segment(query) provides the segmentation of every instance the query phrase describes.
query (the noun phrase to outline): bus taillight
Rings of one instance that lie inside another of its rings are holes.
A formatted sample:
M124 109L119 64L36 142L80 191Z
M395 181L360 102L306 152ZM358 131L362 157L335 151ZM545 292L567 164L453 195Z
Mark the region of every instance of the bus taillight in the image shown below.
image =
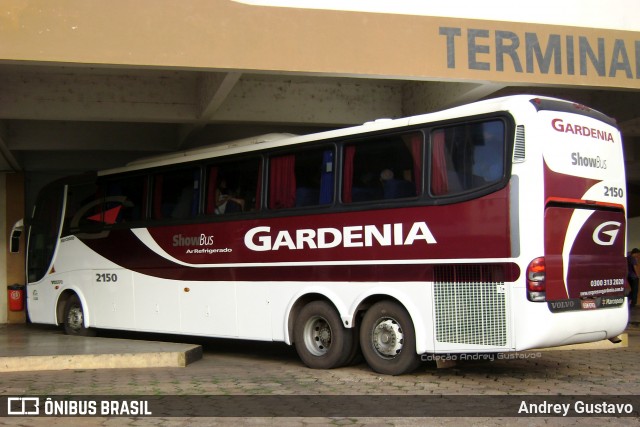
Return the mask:
M527 268L527 296L530 301L537 302L542 302L546 300L546 282L545 261L544 257L538 257L530 262Z

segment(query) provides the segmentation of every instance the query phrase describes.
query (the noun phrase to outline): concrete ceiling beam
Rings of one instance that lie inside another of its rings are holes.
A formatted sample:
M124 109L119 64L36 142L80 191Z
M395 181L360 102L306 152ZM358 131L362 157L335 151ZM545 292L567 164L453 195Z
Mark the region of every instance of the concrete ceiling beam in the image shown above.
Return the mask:
M169 71L125 72L118 74L96 70L92 73L73 68L48 70L40 72L22 69L13 70L9 68L0 72L0 117L7 119L21 119L91 121L160 122L192 122L197 117L197 108L194 102L194 95L196 91L196 73L173 72Z
M129 123L95 122L44 121L32 120L15 120L9 122L8 128L9 140L7 148L13 151L145 151L153 152L176 150L175 142L177 131L177 125L158 123Z
M238 72L231 72L227 73L202 73L198 79L197 90L196 97L199 109L194 123L182 125L179 131L179 136L178 147L183 147L199 133L205 127L207 123L228 97L233 89L239 81L242 74Z
M441 110L452 107L479 100L492 94L504 88L504 85L489 83L468 83L460 82L456 83L450 82L419 82L415 81L404 83L402 93L402 111L404 116L409 116Z
M402 115L401 105L402 95L401 83L393 81L355 79L324 79L287 76L270 77L257 75L241 79L226 100L211 117L211 121L226 122L237 122L297 124L313 124L327 126L342 126L358 124L377 118L396 118Z

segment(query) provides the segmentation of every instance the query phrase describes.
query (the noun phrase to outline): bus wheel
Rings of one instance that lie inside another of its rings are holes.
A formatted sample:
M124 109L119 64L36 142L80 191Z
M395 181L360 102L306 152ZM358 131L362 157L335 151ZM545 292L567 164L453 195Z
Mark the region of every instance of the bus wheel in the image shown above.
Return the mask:
M359 331L359 326L352 326L352 348L350 352L347 356L342 366L349 366L356 365L362 363L363 359L362 354L360 350Z
M360 334L360 341L362 353L369 366L378 373L393 375L399 375L413 371L420 365L420 359L416 352L416 345L415 332L412 320L407 311L400 305L391 301L381 301L369 308L362 319Z
M329 369L342 366L351 353L353 342L352 330L344 328L337 312L327 303L323 301L314 301L303 307L298 316L294 329L294 342L298 355L305 365L314 369Z
M95 330L84 326L84 313L82 305L77 295L73 295L66 301L64 312L64 329L66 334L80 336L95 336Z

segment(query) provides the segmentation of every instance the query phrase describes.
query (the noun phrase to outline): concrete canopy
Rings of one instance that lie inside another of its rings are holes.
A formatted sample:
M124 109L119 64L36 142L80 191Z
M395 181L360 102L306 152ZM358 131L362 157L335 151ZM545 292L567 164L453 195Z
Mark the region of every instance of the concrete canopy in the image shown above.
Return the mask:
M623 28L598 28L539 23L376 12L269 7L226 0L136 0L91 1L79 0L4 0L0 10L0 86L0 170L54 175L119 166L134 158L271 132L305 133L356 124L378 118L414 115L508 93L535 93L561 97L588 105L616 118L624 135L630 193L639 194L640 182L640 32Z

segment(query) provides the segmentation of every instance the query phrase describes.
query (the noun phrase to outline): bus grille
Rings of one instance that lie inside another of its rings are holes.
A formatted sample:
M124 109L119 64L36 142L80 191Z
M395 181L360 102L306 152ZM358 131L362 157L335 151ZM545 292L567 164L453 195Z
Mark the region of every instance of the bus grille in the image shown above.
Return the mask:
M505 282L495 281L492 273L497 270L489 266L436 266L434 289L436 333L437 342L493 346L506 346L507 342L505 292Z

